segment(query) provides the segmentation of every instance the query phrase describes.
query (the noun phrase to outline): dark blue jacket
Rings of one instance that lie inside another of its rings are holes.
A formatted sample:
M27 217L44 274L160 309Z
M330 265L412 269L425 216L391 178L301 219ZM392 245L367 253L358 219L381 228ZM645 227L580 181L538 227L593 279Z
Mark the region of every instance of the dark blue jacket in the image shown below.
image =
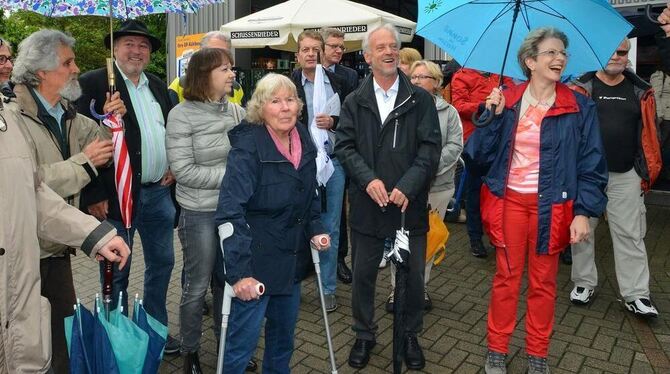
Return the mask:
M593 101L559 83L556 87L556 100L543 119L540 132L540 173L538 183L538 236L536 252L540 254L552 254L560 252L569 244L570 235L569 228L575 215L599 217L606 207L607 199L604 191L609 179L599 129L596 107ZM497 247L505 247L502 225L504 198L514 144L522 95L528 84L524 84L504 90L506 106L502 114L496 117L489 126L475 130L465 145L464 156L475 162L480 166L488 169L484 177L481 198L482 221L493 244Z
M290 294L294 283L304 278L311 263L309 240L312 236L325 233L320 220L320 207L316 192L316 150L305 127L299 123L295 126L300 135L303 155L297 170L277 149L265 126L243 122L228 133L232 148L228 156L226 173L223 177L215 219L217 226L230 221L234 227L234 234L224 241L226 280L231 286L244 277L252 277L266 285L266 294Z

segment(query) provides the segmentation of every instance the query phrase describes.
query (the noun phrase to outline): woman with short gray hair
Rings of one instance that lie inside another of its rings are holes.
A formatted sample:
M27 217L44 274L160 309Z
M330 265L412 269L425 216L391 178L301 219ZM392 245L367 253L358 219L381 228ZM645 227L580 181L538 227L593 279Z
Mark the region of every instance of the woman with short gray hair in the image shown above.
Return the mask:
M475 130L466 144L464 155L487 170L481 192L482 220L492 244L496 247L496 267L488 313L488 351L485 367L486 374L506 374L505 361L516 322L517 306L525 263L528 257L528 281L526 321L526 349L530 374L549 374L547 359L554 318L559 252L569 244L583 241L589 236L589 217L597 217L603 212L606 202L604 191L607 181L607 171L594 102L559 82L568 62L567 39L562 32L551 28L542 28L530 32L518 52L519 64L530 81L502 91L495 87L485 102L488 109L496 105L494 120L489 126Z
M295 85L288 77L277 74L268 74L259 81L248 106L247 119L228 133L231 145L226 171L221 186L215 218L217 227L224 224L233 226L233 234L224 241L225 281L232 286L236 296L233 300L226 340L223 372L230 374L242 374L256 347L261 328L265 320L265 346L262 372L288 373L294 344L294 334L300 302L300 284L310 266L310 242L318 250L328 250L330 240L320 221L320 204L316 192L316 149L306 127L297 120L302 106ZM262 296L257 289L260 282L266 286Z

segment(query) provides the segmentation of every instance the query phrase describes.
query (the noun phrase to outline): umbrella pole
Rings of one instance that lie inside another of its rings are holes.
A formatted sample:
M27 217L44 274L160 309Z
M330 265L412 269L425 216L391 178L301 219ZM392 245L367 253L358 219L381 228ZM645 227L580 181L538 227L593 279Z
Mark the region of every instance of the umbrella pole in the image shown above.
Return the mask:
M330 330L325 303L321 275L320 263L320 259L319 254L316 248L310 243L311 247L311 253L316 273L320 299L321 306L325 328L329 352L331 367L331 374L338 374L337 369Z
M506 62L508 55L513 33L518 15L520 11L521 4L521 0L515 0L515 6L513 14L512 23L506 46L501 71L499 75L499 80L498 87L501 87L503 84L503 79ZM472 116L473 124L477 127L485 127L489 125L493 120L496 109L496 105L492 105L490 110L487 109L479 118L476 111Z
M103 281L103 285L102 290L103 298L104 316L108 321L111 308L112 298L112 292L113 270L113 264L111 261L104 259Z
M113 0L109 0L109 8L110 42L110 56L106 60L108 80L110 95L115 92L115 77L113 60L114 56L114 48L113 25Z

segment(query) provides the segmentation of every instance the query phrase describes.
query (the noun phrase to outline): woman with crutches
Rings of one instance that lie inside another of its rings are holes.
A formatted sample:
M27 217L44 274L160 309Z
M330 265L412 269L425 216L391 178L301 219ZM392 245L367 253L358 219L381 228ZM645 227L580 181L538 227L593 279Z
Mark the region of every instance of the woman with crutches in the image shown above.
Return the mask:
M229 154L226 173L223 179L215 218L217 227L231 222L233 231L223 244L226 281L232 286L234 293L225 347L223 370L226 374L241 374L256 347L262 324L265 319L265 347L263 361L263 372L288 373L300 300L300 282L304 277L310 264L310 243L318 250L327 250L330 240L320 222L320 206L316 191L316 150L305 126L298 123L297 118L302 107L295 85L286 76L269 74L260 80L247 108L247 118L228 134L232 147ZM257 286L261 282L265 287L264 294L260 296Z

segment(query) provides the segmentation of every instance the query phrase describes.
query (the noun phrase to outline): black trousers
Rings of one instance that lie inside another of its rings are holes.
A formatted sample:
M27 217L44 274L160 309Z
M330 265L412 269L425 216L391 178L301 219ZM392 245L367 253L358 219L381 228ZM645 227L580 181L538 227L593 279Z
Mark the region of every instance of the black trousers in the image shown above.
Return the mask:
M56 374L69 374L69 358L65 335L64 322L64 318L74 314L73 306L76 302L76 298L72 274L70 255L60 257L51 257L40 260L41 288L41 295L49 300L51 307L52 356L52 371Z
M344 261L348 253L349 248L348 231L348 217L347 213L348 199L348 192L349 178L346 178L345 185L345 195L343 200L341 216L340 221L340 233L338 253L338 261Z
M379 264L383 255L384 245L384 239L366 235L352 229L351 233L352 247L352 262L353 272L352 295L353 329L356 334L356 338L366 340L374 340L378 328L374 318L374 306L375 288ZM422 330L423 318L424 292L424 281L426 234L418 236L410 236L410 243L409 272L407 285L406 324L406 332L418 334Z

